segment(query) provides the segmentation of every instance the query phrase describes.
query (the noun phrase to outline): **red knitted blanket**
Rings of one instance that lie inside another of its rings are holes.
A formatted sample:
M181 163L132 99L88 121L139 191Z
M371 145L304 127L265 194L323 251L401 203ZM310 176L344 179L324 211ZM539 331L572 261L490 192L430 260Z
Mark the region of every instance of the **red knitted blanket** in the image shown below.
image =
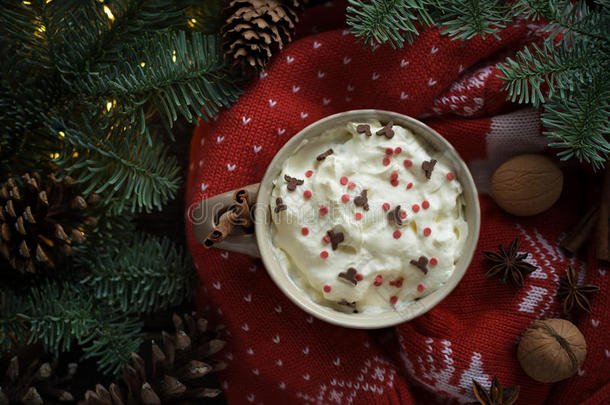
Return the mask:
M469 165L481 192L482 232L473 262L460 284L441 304L417 319L387 330L367 331L336 327L313 318L288 301L267 275L260 261L246 256L215 249L206 250L195 241L190 223L186 230L191 253L201 281L196 302L200 310L210 309L213 320L227 326L228 346L220 357L229 364L220 378L230 404L401 404L462 403L474 400L471 387L473 377L488 388L495 374L504 386L521 385L520 404L610 404L610 273L595 261L569 257L557 248L561 236L576 222L585 192L575 169L567 170L563 196L551 210L531 218L517 218L502 212L488 196L490 174L511 155L546 150L546 139L542 137L538 111L507 103L494 64L527 43L539 39L541 27L524 22L505 29L498 38L474 39L465 44L442 37L436 29L425 30L413 45L396 50L386 45L371 50L343 29L345 4L311 8L299 28L299 39L281 52L231 109L223 112L214 120L197 127L192 137L186 204L193 207L202 199L259 181L276 151L300 129L326 116L346 110L370 108L390 110L420 118L449 140ZM556 292L559 280L570 263L578 269L579 277L602 288L592 300L593 314L577 314L571 319L585 335L588 346L587 360L575 376L557 384L539 384L523 373L516 359L516 348L522 332L535 320L561 316ZM530 252L529 261L539 267L520 288L484 278L489 265L480 253L510 242L515 236L520 238L520 251Z

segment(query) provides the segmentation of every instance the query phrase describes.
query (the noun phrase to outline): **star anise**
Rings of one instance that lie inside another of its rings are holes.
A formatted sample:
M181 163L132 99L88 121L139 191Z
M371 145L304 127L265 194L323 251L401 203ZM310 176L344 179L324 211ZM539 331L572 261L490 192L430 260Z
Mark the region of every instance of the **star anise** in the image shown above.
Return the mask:
M520 391L520 386L510 387L503 387L499 382L498 378L494 375L489 393L485 389L483 386L473 379L472 381L474 394L478 401L470 403L469 405L475 405L479 404L484 405L511 405L515 403L518 398Z
M578 285L578 278L576 272L573 267L569 265L565 276L561 279L559 288L557 294L560 297L565 297L563 301L563 310L566 315L574 308L575 304L582 309L590 313L592 312L589 300L586 295L589 294L594 293L600 289L599 286L588 284Z
M486 278L491 278L502 275L502 282L507 283L509 279L521 287L523 286L524 276L535 271L537 267L523 260L528 257L529 253L518 253L518 238L515 238L510 244L506 250L503 245L499 245L499 253L490 251L482 251L483 255L489 260L494 263L493 267L486 273Z

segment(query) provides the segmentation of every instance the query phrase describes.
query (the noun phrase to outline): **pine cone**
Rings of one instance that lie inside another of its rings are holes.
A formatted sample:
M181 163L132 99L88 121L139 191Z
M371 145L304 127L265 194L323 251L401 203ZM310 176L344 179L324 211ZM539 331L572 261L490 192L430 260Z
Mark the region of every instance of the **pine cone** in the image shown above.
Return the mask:
M97 222L96 218L84 215L88 204L83 197L79 195L78 188L68 175L59 180L50 174L44 182L38 172L32 175L26 174L22 176L22 184L11 178L0 189L0 252L14 268L22 273L34 273L42 267L53 268L55 253L60 252L67 255L72 253L72 245L84 242L84 226L94 226ZM95 202L98 197L93 194L89 199L90 204Z
M225 24L222 28L225 56L230 62L233 69L240 70L246 77L264 69L273 54L282 49L291 41L293 31L299 18L299 14L303 8L300 0L231 0L225 11L227 16Z
M225 343L217 338L217 333L207 330L207 321L193 312L192 315L185 315L184 319L174 314L173 321L176 331L174 335L162 332L163 349L153 341L150 367L146 367L144 360L137 353L132 353L132 365L125 367L121 381L106 388L98 383L94 391L86 391L84 405L103 405L144 404L148 405L163 404L193 404L202 399L219 395L221 390L206 388L208 375L225 367L225 363L209 361L209 357L223 348Z
M39 359L33 359L26 368L21 368L19 357L14 355L8 362L2 383L0 386L0 405L17 404L31 405L48 404L56 404L72 402L74 399L71 393L58 387L63 386L68 383L76 372L77 365L74 363L69 364L66 375L62 376L57 376L57 360L50 362L45 362L41 364Z

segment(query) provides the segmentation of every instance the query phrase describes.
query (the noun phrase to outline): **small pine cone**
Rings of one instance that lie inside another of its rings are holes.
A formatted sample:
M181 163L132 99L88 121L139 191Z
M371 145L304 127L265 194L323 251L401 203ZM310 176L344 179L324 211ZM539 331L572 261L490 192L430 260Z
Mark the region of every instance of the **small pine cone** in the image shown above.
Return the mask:
M226 21L222 29L224 43L223 47L225 55L234 70L241 70L242 74L249 76L263 70L273 54L282 49L291 41L293 32L303 7L300 0L231 0L225 11Z
M72 245L84 242L84 228L97 224L96 218L86 215L88 204L78 192L78 187L68 175L59 180L51 174L45 180L37 173L23 175L21 183L11 178L0 189L0 252L13 268L23 273L33 273L42 268L53 268L55 264L55 255L59 253L69 256L72 252Z
M191 404L203 399L219 395L221 391L213 388L208 388L210 375L225 367L225 363L213 361L209 358L222 349L226 343L218 338L218 333L207 329L207 321L193 313L182 318L174 314L173 321L176 331L173 335L163 332L162 337L163 342L162 347L153 341L151 349L151 364L147 368L144 360L137 354L132 352L132 364L125 367L120 381L111 385L108 389L98 383L94 390L86 391L84 405L165 404Z
M70 392L64 389L71 381L77 369L77 365L72 363L68 365L65 375L59 376L57 372L57 360L41 363L40 359L36 358L29 363L25 362L26 367L17 355L9 359L0 370L4 370L0 386L0 405L17 404L29 405L48 404L59 404L72 403L75 399Z

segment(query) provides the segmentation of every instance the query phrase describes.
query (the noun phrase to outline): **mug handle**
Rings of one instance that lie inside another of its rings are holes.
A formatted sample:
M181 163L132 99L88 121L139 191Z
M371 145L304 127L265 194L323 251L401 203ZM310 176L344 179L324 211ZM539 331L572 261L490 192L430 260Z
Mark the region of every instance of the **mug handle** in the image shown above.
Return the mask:
M222 213L226 211L233 203L233 195L238 190L246 190L249 194L253 206L256 201L260 183L256 183L230 191L202 200L189 214L188 220L192 221L194 234L197 241L203 244L204 241L217 224L218 219ZM225 239L212 245L212 247L245 254L254 257L261 258L254 232L250 233L245 233L240 227L232 231Z

